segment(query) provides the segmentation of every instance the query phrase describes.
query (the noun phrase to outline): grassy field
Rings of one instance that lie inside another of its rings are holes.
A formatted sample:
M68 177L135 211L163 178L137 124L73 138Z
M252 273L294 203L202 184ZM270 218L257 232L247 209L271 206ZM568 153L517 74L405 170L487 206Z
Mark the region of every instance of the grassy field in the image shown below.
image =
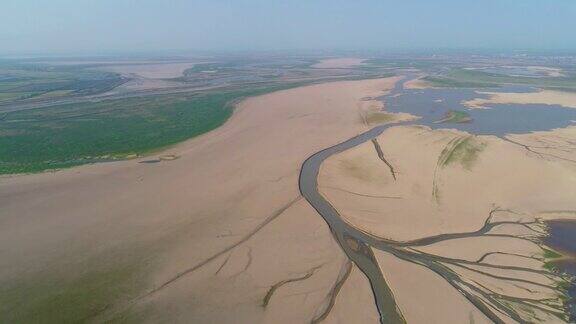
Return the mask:
M474 136L463 136L456 139L448 145L442 152L439 161L441 167L445 167L451 164L458 163L462 165L465 169L470 170L480 154L486 146L486 144L477 140Z
M73 261L67 262L64 266L56 263L41 272L28 272L21 277L12 279L8 282L2 282L0 286L0 323L77 323L86 322L113 304L125 298L133 297L146 288L146 277L151 271L150 256L156 256L158 248L152 247L143 248L130 246L116 249L105 254L92 256L88 258L78 257Z
M367 113L365 117L365 121L368 125L383 124L391 122L396 120L397 117L393 114L384 112L376 111L372 111Z
M472 121L472 119L468 113L464 111L455 111L451 110L446 113L444 117L440 120L436 121L436 123L467 123Z
M0 115L0 174L25 173L69 167L88 163L127 158L162 148L206 132L220 126L232 114L232 107L230 103L243 97L253 96L290 86L269 86L265 87L215 92L192 95L171 95L113 100L97 103L70 104L30 110L19 111Z
M459 79L456 77L444 77L428 76L421 79L427 82L433 87L446 88L490 88L500 86L496 83L486 82L472 81L464 79Z

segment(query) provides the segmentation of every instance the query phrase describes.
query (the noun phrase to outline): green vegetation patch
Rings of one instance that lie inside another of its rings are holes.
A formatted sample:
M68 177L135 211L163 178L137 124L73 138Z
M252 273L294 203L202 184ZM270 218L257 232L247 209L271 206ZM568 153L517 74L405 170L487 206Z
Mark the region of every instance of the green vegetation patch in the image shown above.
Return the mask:
M378 124L383 124L392 122L396 120L396 116L394 114L383 112L377 112L371 111L366 114L366 121L369 125Z
M445 167L451 164L458 163L468 170L470 170L480 154L486 146L486 143L480 142L473 136L462 136L451 141L444 149L441 153L438 164L442 167Z
M163 147L168 146L209 131L223 124L232 113L232 102L244 97L257 95L288 87L286 85L205 93L196 95L186 94L157 96L61 105L30 110L17 111L0 115L0 174L36 172L51 169L58 169L82 164L126 158L138 154L144 154Z
M427 82L431 87L444 88L485 88L498 87L498 84L494 83L474 82L476 81L459 80L454 78L446 77L438 77L428 76L421 79Z
M546 261L543 266L546 270L553 271L557 271L557 267L555 263L556 262L550 261Z
M542 252L542 256L544 259L544 268L551 271L559 271L560 267L559 268L559 263L562 263L565 259L566 261L565 256L558 252L554 250L547 248L542 247L543 253Z
M183 77L189 77L195 75L193 74L209 72L213 73L218 72L232 72L242 67L242 63L246 63L241 61L237 62L233 61L234 62L216 63L203 63L197 64L187 69L183 73Z
M40 272L26 273L7 282L2 282L0 286L0 323L76 323L85 322L104 311L112 307L115 303L132 298L146 288L148 275L152 269L149 265L149 259L157 252L141 247L125 248L121 250L116 250L85 258L79 253L76 258L66 257L67 262L59 261L57 266L53 266Z
M561 254L557 252L550 249L543 248L543 257L548 260L553 259L561 258L562 256Z
M434 122L437 123L468 123L472 121L472 119L468 113L464 111L455 111L449 110L441 120Z

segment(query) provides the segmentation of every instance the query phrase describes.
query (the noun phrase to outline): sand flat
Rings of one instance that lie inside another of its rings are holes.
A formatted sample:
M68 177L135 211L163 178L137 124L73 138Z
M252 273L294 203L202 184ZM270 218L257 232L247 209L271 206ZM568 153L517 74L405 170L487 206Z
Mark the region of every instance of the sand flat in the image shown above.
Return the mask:
M404 84L405 89L414 89L418 90L422 89L433 88L433 86L428 82L427 81L420 78L416 79L414 79L407 82Z
M483 314L476 309L464 298L455 291L437 275L423 267L401 260L385 252L375 250L375 255L389 285L393 292L408 323L426 324L461 323L492 323Z
M486 320L483 315L470 313L475 308L444 279L437 280L438 275L419 262L431 262L444 271L459 276L452 283L478 285L483 290L518 299L547 299L558 312L562 307L558 282L563 280L546 271L542 247L531 238L542 238L546 230L540 219L559 216L576 219L576 159L572 160L574 155L573 145L575 138L573 128L499 138L492 136L473 136L457 130L434 130L421 126L398 126L387 129L376 139L389 166L378 157L375 147L370 141L331 157L322 164L319 176L319 189L349 225L373 236L402 243L447 234L445 238L405 248L390 242L389 247L409 256L414 253L423 260L411 263L399 260L392 255L374 250L383 272L408 322L462 322L465 317L472 316L476 322ZM527 321L564 322L560 318L525 305L516 305L519 316ZM487 222L505 222L484 233L479 231ZM442 304L420 311L426 300L428 304L441 299ZM459 313L442 308L442 305L458 305ZM524 280L519 282L504 280L495 276ZM430 274L431 279L416 283L416 278L424 278ZM450 234L469 233L453 239Z
M534 213L557 206L567 210L576 209L573 198L576 194L574 187L576 164L560 159L542 157L527 151L522 147L491 136L474 137L481 149L472 161L454 160L439 166L440 156L449 143L458 138L470 136L465 133L453 130L431 130L425 127L413 126L389 128L377 139L386 157L395 170L397 180L393 179L388 166L378 159L372 143L368 142L332 157L322 165L319 184L321 190L327 197L355 226L375 235L401 241L410 240L446 232L472 231L482 226L491 209L496 206ZM464 191L459 188L475 188Z
M485 92L477 92L490 97L486 99L482 98L478 98L463 102L463 104L470 108L480 108L480 109L488 107L492 104L534 104L555 105L559 105L570 108L576 108L576 93L550 90L542 90L537 92L523 93L507 93Z
M129 277L139 277L141 283L132 294L120 298L113 314L98 314L105 317L124 313L123 301L171 281L180 273L205 263L212 271L200 267L163 288L129 310L137 315L146 314L152 318L185 322L189 315L207 319L223 315L214 306L230 309L233 305L245 304L234 320L264 318L267 309L259 305L270 285L305 273L315 266L322 265L320 273L291 288L302 287L290 303L274 305L274 314L291 313L294 318L311 318L322 305L334 282L345 256L334 242L326 225L314 211L300 200L297 182L301 162L314 152L353 136L366 129L358 115L363 98L379 96L392 87L397 78L337 82L282 91L244 100L225 126L176 146L161 154L174 154L181 158L164 163L146 164L134 160L82 166L53 173L6 177L0 182L0 244L3 248L3 257L0 263L0 278L3 287L47 280L57 273L86 273L94 262L107 271L115 270L122 259L137 267ZM231 283L211 277L232 250L230 267L224 273L235 278ZM210 284L227 290L229 296L220 300L219 289L212 290ZM306 299L306 287L315 287L317 297ZM292 305L300 300L309 303L299 313ZM264 229L273 230L278 221L284 222L275 234L265 234ZM105 285L92 293L101 292L107 299L109 293ZM291 267L282 267L282 260L290 255ZM160 306L169 300L172 310L168 313ZM270 321L279 322L279 318L270 315ZM212 278L208 281L199 280L205 276ZM182 293L191 298L177 298ZM287 235L281 240L277 234ZM337 298L347 298L345 293Z

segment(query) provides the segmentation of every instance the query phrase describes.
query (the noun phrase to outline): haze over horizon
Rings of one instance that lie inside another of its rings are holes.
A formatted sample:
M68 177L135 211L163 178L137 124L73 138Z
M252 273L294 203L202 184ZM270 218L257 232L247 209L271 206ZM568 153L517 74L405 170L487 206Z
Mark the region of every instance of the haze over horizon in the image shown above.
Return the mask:
M42 1L22 0L6 0L2 7L3 18L0 22L0 55L29 52L73 52L196 50L269 50L304 49L433 49L444 48L566 50L576 50L576 39L571 35L576 28L576 1L561 0L545 1L530 1L493 0L470 2L451 0L428 1L418 0L407 2L367 0L354 1L328 0L308 1L300 0L281 3L261 0L217 1L199 0L193 1L175 0L171 2L122 0L81 1L65 0Z

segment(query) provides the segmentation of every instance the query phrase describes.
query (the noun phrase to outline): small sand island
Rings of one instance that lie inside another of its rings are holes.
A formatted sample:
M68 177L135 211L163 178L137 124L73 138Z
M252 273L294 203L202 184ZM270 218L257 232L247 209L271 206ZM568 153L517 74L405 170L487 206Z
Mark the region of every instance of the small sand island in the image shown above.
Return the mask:
M489 96L486 98L478 98L467 101L463 104L471 108L485 108L493 104L533 104L558 105L572 108L576 108L576 93L572 92L567 92L548 90L541 90L541 91L525 93L504 93L480 92L478 93Z
M443 118L435 122L438 123L467 123L472 122L472 119L468 113L463 111L455 111L449 110L451 111L446 112Z

